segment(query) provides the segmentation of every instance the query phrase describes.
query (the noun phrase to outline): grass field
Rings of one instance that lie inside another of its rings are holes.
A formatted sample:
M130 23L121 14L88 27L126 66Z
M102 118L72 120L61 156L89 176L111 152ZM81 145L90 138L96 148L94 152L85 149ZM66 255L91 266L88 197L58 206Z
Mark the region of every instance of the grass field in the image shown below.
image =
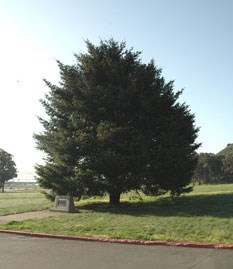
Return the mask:
M37 191L38 192L28 192L4 193L0 193L0 216L19 213L32 211L45 209L49 207L51 203L49 203L47 199L45 199L44 195Z
M123 204L119 207L110 207L105 199L87 199L75 204L80 208L86 209L83 213L75 214L68 214L64 216L54 217L39 220L30 220L22 222L13 222L0 226L1 229L10 229L57 234L98 237L115 238L154 240L175 241L183 241L219 243L233 243L233 184L219 185L196 186L193 193L181 197L172 199L166 196L157 198L143 197L143 202L135 198L130 200L129 197L133 198L132 194L123 197ZM0 194L0 215L2 206ZM38 201L43 198L38 196Z

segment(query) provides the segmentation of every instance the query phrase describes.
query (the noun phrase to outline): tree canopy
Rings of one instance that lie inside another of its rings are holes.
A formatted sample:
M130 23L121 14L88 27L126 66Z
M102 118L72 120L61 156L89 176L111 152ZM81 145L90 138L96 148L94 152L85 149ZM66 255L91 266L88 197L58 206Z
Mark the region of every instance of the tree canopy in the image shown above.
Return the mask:
M217 154L221 159L222 157L222 169L225 177L229 178L233 178L233 144L231 143L229 143L226 147Z
M195 142L198 131L194 124L194 116L186 105L177 101L182 91L175 92L173 81L166 82L161 73L161 69L156 66L153 60L147 64L141 62L140 53L127 49L125 43L120 43L112 40L102 41L96 46L87 40L87 53L75 55L76 65L65 65L58 61L61 81L58 86L45 81L50 91L41 102L49 118L40 120L45 130L41 133L35 135L38 148L46 153L45 165L37 165L36 169L39 183L44 187L49 188L58 193L69 193L80 197L84 194L95 195L107 192L110 196L110 203L118 205L121 193L133 190L141 190L148 194L155 195L166 192L177 195L190 190L189 186L197 160L195 150L200 146Z
M226 183L232 183L233 181L233 144L229 143L226 147L216 154L212 153L200 153L196 156L198 156L198 163L194 173L193 181L195 182L196 180L199 184L203 184Z
M217 153L218 156L224 156L233 154L233 143L228 143L226 147Z
M200 184L209 184L215 182L221 177L222 177L223 172L222 165L222 157L214 154L212 153L201 153L199 154L198 155L198 162L194 175L195 180Z
M15 163L13 160L13 156L2 149L0 149L0 187L2 190L3 193L4 191L4 186L5 182L17 176L16 164Z

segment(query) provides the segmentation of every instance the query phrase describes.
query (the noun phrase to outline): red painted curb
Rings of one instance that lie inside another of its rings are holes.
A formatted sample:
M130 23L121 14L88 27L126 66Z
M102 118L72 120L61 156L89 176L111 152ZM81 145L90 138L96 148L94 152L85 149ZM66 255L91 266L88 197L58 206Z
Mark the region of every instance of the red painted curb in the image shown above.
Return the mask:
M59 235L45 234L39 233L23 232L8 230L0 230L0 233L14 234L18 235L35 237L42 238L46 238L74 240L84 241L97 242L113 243L126 244L138 245L157 246L168 246L185 247L200 248L221 249L233 249L233 245L229 244L219 244L197 243L188 243L182 242L178 243L176 242L154 241L138 240L116 239L101 238L83 237L73 236Z

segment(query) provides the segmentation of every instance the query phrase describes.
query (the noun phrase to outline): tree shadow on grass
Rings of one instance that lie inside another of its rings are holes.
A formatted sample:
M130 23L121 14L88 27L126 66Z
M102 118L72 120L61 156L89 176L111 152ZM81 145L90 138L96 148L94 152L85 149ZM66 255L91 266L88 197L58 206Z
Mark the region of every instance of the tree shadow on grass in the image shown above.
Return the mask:
M95 203L84 206L81 207L84 209L90 209L95 212L109 213L116 214L123 214L135 216L165 216L163 217L172 216L187 217L202 216L206 216L224 218L229 218L233 217L233 193L225 194L208 194L188 196L176 197L175 198L165 197L158 198L151 202L144 201L122 202L120 206L117 207L111 206L105 203Z

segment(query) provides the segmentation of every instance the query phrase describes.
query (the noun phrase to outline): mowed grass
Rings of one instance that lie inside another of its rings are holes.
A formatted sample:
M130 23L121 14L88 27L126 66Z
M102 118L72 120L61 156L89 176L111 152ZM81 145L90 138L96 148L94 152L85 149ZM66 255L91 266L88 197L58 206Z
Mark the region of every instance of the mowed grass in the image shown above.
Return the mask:
M41 210L48 208L51 204L44 196L42 193L38 192L20 192L18 193L0 193L0 216L19 213L32 211Z
M233 184L226 184L223 185L196 186L193 193L184 196L172 199L167 196L157 198L143 197L143 201L138 200L133 194L127 195L123 197L123 204L119 207L112 207L108 205L106 199L89 199L76 203L77 207L82 209L80 213L35 220L29 220L22 222L13 222L0 226L1 229L21 230L25 231L69 235L111 238L173 241L184 242L190 242L228 243L233 244Z

